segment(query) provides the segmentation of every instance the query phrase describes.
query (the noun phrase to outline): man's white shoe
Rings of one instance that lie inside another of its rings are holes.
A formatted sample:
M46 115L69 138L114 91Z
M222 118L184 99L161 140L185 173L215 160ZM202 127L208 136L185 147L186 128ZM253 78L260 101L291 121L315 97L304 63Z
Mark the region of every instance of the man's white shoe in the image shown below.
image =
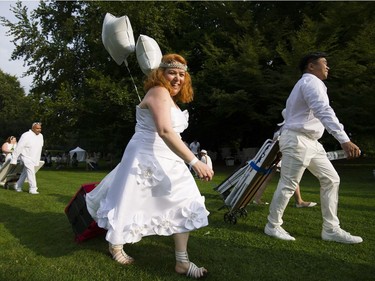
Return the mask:
M18 187L17 183L16 185L15 183L13 187L16 192L22 192L23 191L22 188Z
M264 230L265 234L283 240L291 241L295 241L295 238L293 237L280 226L272 227L270 227L268 223L267 223Z
M339 228L332 230L332 232L328 232L323 229L322 232L322 239L326 241L333 241L341 243L351 244L355 244L363 242L363 239L359 236L354 236L350 234L351 233L345 231L340 228Z
M37 191L29 191L30 194L39 194L39 192Z

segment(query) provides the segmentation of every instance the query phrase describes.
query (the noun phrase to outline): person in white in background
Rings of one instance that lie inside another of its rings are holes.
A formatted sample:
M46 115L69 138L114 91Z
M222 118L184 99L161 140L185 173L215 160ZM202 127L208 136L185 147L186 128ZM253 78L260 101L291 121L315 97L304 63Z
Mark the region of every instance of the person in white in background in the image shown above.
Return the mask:
M11 137L8 137L4 144L2 146L2 152L4 156L5 154L5 162L11 159L12 154L15 149L17 145L17 138L13 136L9 136Z
M36 178L35 173L35 167L39 165L39 162L41 158L42 148L44 144L44 139L41 133L42 125L39 121L32 124L32 125L30 130L22 134L17 146L12 155L11 163L9 164L16 165L19 157L24 166L23 170L14 188L18 192L22 192L22 186L26 179L27 178L29 185L29 194L39 194L37 186Z
M200 152L201 157L200 159L203 163L207 164L213 171L213 166L212 161L210 156L208 155L206 150L202 149Z
M196 140L195 140L191 143L190 143L189 147L190 149L196 157L198 157L200 148L200 143Z
M361 152L358 146L351 142L343 127L329 103L326 86L323 81L327 79L329 69L325 53L321 52L309 53L301 59L299 67L303 75L295 85L286 102L285 115L285 123L281 129L279 144L282 155L282 160L279 183L275 192L269 209L268 222L265 227L264 231L267 235L284 240L296 240L290 234L281 227L283 214L303 175L306 168L320 181L320 197L323 222L321 236L323 240L351 244L363 242L361 237L352 235L340 228L340 223L337 214L340 178L328 157L326 151L318 141L326 129L341 145L349 159L359 157Z

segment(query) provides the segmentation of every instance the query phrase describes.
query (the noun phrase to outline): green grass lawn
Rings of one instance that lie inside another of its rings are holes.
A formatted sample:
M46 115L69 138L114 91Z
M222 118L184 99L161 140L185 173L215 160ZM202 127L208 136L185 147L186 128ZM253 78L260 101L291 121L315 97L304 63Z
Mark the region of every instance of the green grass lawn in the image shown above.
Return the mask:
M278 240L264 235L263 229L267 219L268 206L257 206L250 204L247 208L249 216L239 219L235 225L224 222L225 209L219 210L223 203L222 197L213 189L229 176L236 168L216 165L216 173L213 182L197 182L202 193L206 198L206 205L210 212L209 226L191 233L189 244L189 258L198 265L206 267L209 271L208 280L305 280L375 280L375 179L372 171L375 167L375 159L363 159L354 161L338 161L334 163L341 177L339 204L339 216L342 228L352 233L363 237L364 242L356 245L348 245L322 241L320 237L322 220L319 206L306 209L295 208L292 198L284 216L284 227L297 240L293 242ZM126 251L137 260L132 266L122 266L112 261L107 251L107 244L103 235L79 244L75 243L72 228L64 212L64 208L82 184L101 180L109 171L59 170L44 168L37 173L37 178L40 194L17 193L11 190L0 189L0 281L89 280L151 280L188 280L174 273L174 251L171 237L146 237L138 243L126 246ZM304 200L319 202L319 186L317 180L306 171L301 184L301 191ZM278 174L272 180L265 192L263 199L270 202L278 179ZM28 190L28 185L24 184L24 190Z

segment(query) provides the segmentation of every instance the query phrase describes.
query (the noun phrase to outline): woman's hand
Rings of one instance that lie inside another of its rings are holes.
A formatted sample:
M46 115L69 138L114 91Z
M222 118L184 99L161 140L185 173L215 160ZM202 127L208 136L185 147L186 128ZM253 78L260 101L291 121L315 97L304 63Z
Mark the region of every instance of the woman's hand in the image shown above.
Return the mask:
M207 165L201 161L197 161L192 167L200 179L206 181L211 181L213 177L214 173L214 171Z

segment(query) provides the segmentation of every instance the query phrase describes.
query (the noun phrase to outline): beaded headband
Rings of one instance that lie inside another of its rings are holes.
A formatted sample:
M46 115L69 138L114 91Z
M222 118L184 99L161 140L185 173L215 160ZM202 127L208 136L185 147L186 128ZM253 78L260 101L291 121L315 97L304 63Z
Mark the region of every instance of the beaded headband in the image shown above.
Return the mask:
M159 67L164 68L177 68L182 70L187 71L187 65L181 63L176 61L173 61L169 63L163 62L160 63Z

